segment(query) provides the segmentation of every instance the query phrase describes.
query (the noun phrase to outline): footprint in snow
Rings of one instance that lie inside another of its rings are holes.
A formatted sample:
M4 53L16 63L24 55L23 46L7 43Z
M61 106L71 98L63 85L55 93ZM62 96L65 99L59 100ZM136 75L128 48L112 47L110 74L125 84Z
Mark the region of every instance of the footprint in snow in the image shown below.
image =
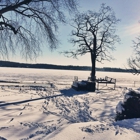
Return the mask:
M119 133L119 130L117 130L115 134L116 135L120 134Z
M24 110L26 106L24 106L22 110Z
M9 123L15 119L13 117L9 122Z
M20 112L19 116L22 115L22 112Z
M119 133L122 134L120 131L120 130L119 126L116 126L116 130L117 128L115 135L118 135Z
M0 140L8 140L6 139L5 138L0 136Z

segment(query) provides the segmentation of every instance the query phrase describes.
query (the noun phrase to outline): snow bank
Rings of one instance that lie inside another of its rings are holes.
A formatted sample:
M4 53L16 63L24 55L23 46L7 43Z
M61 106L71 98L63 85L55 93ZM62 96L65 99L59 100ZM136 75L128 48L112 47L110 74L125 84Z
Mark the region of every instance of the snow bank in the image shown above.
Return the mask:
M121 113L123 113L121 112L125 110L124 109L122 105L123 103L121 100L116 107L116 112Z

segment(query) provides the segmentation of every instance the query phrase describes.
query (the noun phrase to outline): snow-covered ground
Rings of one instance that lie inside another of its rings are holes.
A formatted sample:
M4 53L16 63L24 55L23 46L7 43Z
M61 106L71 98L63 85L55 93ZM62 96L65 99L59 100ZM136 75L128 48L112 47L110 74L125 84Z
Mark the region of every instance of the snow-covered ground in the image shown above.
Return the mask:
M140 85L140 77L131 74L125 73L103 72L97 72L97 78L103 78L107 76L117 79L117 86L115 90L109 90L106 88L103 90L99 90L95 92L79 91L79 92L72 89L71 86L74 76L78 76L79 80L86 80L90 73L89 71L80 71L58 70L33 69L7 68L0 68L0 80L8 81L12 83L1 83L0 84L0 140L68 140L140 140L140 119L131 119L120 121L115 122L114 120L116 111L115 110L117 105L119 101L123 100L124 95L129 88L137 89ZM13 83L10 81L16 82L20 83Z

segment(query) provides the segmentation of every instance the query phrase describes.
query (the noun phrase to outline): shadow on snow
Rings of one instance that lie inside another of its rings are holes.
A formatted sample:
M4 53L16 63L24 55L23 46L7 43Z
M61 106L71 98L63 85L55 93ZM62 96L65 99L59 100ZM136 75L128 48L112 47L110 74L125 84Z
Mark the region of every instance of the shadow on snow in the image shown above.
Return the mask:
M25 103L39 100L45 99L52 98L60 96L66 96L71 97L75 95L79 95L88 93L88 91L75 91L74 89L70 88L71 89L66 89L60 90L60 93L62 94L55 95L44 97L43 97L32 99L25 100L19 101L14 102L6 103L2 101L0 103L1 103L0 106L1 107L5 106L14 105Z

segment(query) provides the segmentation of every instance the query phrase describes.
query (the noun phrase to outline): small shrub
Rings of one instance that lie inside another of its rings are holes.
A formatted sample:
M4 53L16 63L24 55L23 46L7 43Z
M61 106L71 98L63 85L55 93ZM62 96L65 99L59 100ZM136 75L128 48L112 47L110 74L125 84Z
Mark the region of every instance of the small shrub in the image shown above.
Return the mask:
M126 94L124 98L124 101L123 102L119 102L119 103L116 108L116 116L115 120L117 121L118 120L128 119L135 118L140 118L140 92L138 91L134 91L132 90L127 93Z

